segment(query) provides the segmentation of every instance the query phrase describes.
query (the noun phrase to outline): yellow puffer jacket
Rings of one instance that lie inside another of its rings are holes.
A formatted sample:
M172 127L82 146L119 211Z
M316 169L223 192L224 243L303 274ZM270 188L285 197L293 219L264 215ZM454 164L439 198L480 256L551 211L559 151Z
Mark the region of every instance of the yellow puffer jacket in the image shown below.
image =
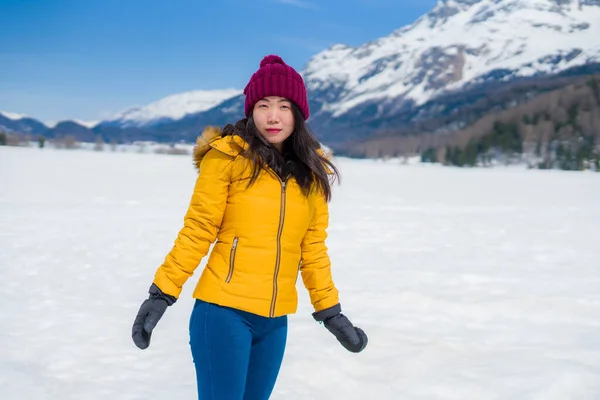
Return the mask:
M325 243L329 216L327 203L323 194L315 190L307 198L293 177L284 182L271 169L263 171L253 185L247 188L252 170L249 160L240 154L247 146L240 136L220 136L220 131L209 127L197 140L194 157L199 172L189 207L184 219L184 225L177 237L172 249L156 272L153 282L165 293L178 297L186 280L191 276L216 239L215 244L193 293L195 298L269 317L276 317L296 312L298 300L296 284L299 271L314 309L318 311L338 304L338 292L332 280L329 257Z

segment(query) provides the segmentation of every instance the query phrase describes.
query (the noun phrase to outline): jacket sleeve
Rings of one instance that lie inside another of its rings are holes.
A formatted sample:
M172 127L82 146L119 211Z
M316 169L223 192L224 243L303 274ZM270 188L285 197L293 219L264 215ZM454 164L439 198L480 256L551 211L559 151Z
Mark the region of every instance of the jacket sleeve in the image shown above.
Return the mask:
M311 223L303 240L301 245L302 251L302 260L300 270L304 285L308 291L312 305L316 312L333 306L339 303L338 291L333 283L331 271L331 264L327 249L325 242L327 235L326 231L329 221L329 214L327 201L323 195L319 194L315 201L315 206Z
M201 162L191 201L184 218L184 224L177 237L171 250L166 257L163 263L156 272L153 282L165 293L177 298L181 293L183 284L191 277L202 259L208 252L211 244L215 241L223 216L226 205L230 180L230 166L232 158L216 150L210 149Z

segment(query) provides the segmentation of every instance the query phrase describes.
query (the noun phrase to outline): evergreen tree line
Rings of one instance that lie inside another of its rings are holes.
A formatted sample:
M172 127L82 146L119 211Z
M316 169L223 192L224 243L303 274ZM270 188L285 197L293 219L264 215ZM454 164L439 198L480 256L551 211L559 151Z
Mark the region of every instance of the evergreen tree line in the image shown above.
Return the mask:
M504 123L496 121L491 133L477 139L471 139L464 148L457 146L446 146L444 160L446 164L462 167L464 166L487 165L494 159L501 155L506 156L514 156L522 153L523 147L522 140L517 127L516 123ZM436 149L431 147L422 152L421 159L424 162L438 162Z
M563 122L555 122L554 133L548 142L544 142L540 138L535 145L535 154L539 160L534 167L541 169L583 170L590 169L600 172L600 152L597 147L595 132L584 132L577 123L578 105L573 105L568 110L568 119ZM446 146L443 161L446 165L463 166L489 165L493 160L508 162L515 160L520 160L523 153L523 137L516 122L505 123L497 121L493 125L492 131L480 138L471 139L466 146ZM440 162L437 149L430 147L420 154L422 162ZM536 125L541 119L550 120L549 116L542 113L531 116L527 115L523 116L523 123L530 125ZM573 134L568 137L560 133L563 127L571 127Z

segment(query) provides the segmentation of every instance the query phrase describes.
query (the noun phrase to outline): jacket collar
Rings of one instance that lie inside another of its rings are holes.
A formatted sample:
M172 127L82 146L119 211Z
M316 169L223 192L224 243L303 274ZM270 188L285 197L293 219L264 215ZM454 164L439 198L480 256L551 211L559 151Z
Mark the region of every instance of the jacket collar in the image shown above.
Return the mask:
M193 163L198 171L203 158L210 149L213 148L224 154L234 157L238 156L243 151L247 149L248 145L246 141L238 135L230 135L222 136L222 130L216 127L208 126L197 138L193 153ZM323 147L317 149L317 153L326 159L331 160L333 155L330 149L324 150ZM332 171L325 165L326 172L331 175Z

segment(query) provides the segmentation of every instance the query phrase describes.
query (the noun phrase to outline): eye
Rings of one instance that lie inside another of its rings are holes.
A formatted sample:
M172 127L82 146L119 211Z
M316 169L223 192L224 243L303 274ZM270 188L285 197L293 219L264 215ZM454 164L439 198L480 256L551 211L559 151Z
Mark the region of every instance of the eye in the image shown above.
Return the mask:
M267 105L263 103L264 104L259 104L259 106L257 107L262 108L266 108L267 106Z
M288 105L282 105L281 108L284 109L288 109L291 107Z

